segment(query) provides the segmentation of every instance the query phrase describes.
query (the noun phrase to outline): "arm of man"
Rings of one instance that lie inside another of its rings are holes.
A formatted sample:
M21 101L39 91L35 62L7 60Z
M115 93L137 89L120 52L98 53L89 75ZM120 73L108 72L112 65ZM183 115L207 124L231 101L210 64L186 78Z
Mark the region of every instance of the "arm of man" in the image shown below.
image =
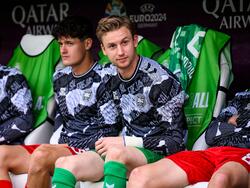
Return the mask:
M150 126L150 132L142 137L143 143L143 147L163 155L169 155L175 153L184 149L184 119L183 106L185 99L185 95L184 91L182 91L180 83L170 74L169 78L165 80L158 84L153 85L151 89L149 94L149 98L153 106L147 116L151 116L153 120L150 123L157 122L156 127Z
M3 101L5 105L2 105L1 114L2 123L0 127L0 144L6 143L10 143L23 136L24 136L32 130L33 123L32 106L32 100L31 93L26 82L25 77L19 74L9 76L6 82L6 88L7 97L5 101Z
M231 146L246 147L246 144L249 145L248 141L249 133L249 129L246 122L243 126L238 126L238 119L240 116L239 112L242 110L242 101L235 97L229 105L225 108L222 111L218 117L210 123L205 135L206 143L210 146L220 146L224 145Z
M32 115L30 114L26 114L18 117L15 117L8 120L1 124L0 129L0 143L3 144L7 144L17 140L22 137L28 134L32 129L32 124L30 123L32 120Z

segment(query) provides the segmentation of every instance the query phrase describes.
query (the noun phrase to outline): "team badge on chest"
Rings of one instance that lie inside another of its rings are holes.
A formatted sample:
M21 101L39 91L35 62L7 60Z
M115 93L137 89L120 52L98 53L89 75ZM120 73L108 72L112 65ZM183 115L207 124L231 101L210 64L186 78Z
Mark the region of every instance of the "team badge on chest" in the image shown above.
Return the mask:
M90 99L92 96L92 90L90 89L86 89L88 90L84 90L83 94L83 98L81 98L85 101L91 100Z

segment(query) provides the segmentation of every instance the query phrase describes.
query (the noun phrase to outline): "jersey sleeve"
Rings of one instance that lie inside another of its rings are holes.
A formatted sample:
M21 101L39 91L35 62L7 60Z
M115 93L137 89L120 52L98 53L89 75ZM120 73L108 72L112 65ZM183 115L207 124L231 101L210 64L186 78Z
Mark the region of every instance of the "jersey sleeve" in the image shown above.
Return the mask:
M32 99L31 92L23 75L19 74L15 74L8 77L6 84L6 89L7 97L5 101L3 101L4 105L1 108L1 114L0 137L0 144L7 143L11 143L19 138L24 136L32 130L33 119L32 110Z
M154 106L152 113L154 113L154 117L158 120L158 127L162 130L162 134L157 134L146 137L143 138L143 146L147 149L149 149L161 154L168 155L175 153L184 149L184 139L183 141L184 133L184 121L183 106L185 99L185 93L183 92L179 83L175 78L169 77L170 78L159 84L153 86L150 92L149 96L151 101Z
M22 140L22 137L28 134L32 129L32 124L29 122L32 122L33 119L32 114L24 114L26 115L21 115L18 117L13 117L13 118L8 120L1 124L0 129L0 144L7 144L15 142L18 143Z

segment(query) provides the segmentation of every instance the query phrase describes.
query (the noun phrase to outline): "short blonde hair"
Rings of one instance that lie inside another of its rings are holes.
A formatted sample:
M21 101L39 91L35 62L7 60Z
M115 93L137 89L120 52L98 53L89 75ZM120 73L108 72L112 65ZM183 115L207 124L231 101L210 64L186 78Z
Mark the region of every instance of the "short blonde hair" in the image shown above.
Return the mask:
M124 16L117 16L113 15L111 16L105 17L101 19L98 23L98 25L96 31L96 35L101 44L102 42L102 37L105 33L119 29L124 26L131 32L132 36L136 35L135 34L135 29L133 24L129 19L128 17Z

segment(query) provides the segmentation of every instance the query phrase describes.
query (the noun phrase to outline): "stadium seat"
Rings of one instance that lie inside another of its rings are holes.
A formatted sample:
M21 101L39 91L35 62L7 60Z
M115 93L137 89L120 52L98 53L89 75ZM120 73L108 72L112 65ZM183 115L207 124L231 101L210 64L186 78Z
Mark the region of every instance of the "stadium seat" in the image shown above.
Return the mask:
M190 150L203 150L209 147L205 141L205 131L212 119L217 117L226 103L226 93L233 79L232 68L230 42L230 37L223 33L211 29L205 28L205 34L197 30L193 38L189 40L180 38L186 34L183 32L188 32L191 27L201 28L197 25L192 24L185 26L181 26L177 28L173 36L170 47L171 47L170 52L166 53L166 59L160 57L160 63L165 65L179 77L183 87L189 96L188 100L184 106L184 112L186 117L188 130L187 143L187 148ZM198 52L196 66L191 78L187 79L183 78L188 70L190 71L190 66L186 66L188 62L187 62L183 53L187 53L190 49L194 52ZM186 186L186 188L203 188L207 187L208 182L200 182L193 185ZM177 52L181 56L183 61L180 61L178 65L175 65L177 61L171 61L171 55ZM185 49L180 49L178 38L185 41ZM201 40L201 37L203 41L199 51L198 40Z
M210 29L194 24L188 25L177 27L177 28L173 35L170 47L171 49L168 59L168 68L179 78L183 88L188 95L188 99L184 106L184 111L187 123L188 131L187 147L190 151L197 139L202 135L213 118L216 117L224 106L226 101L226 92L232 81L232 67L230 49L230 37L223 33Z
M40 127L44 122L48 122L53 125L54 108L55 104L53 100L53 74L57 65L60 60L60 54L59 45L52 35L35 35L27 34L22 37L20 44L16 48L7 66L15 67L19 69L23 74L26 78L31 90L33 101L33 108L34 120L33 129ZM48 139L43 141L47 143L50 141ZM51 105L48 108L48 103Z
M231 60L229 56L228 58L227 51L228 50L230 50L226 48L221 52L220 57L220 83L219 87L222 88L218 90L216 101L213 112L213 118L216 118L219 114L223 107L224 109L226 102L226 90L228 90L230 85L232 81L232 73ZM206 144L205 139L205 130L198 138L194 143L192 147L192 150L203 150L208 148L209 146Z
M231 60L229 56L228 57L228 52L225 47L225 50L222 50L222 51L220 55L220 87L228 89L231 83L232 79L232 73ZM214 118L218 116L222 108L225 107L226 101L226 96L225 89L223 89L218 91L215 106L213 112L213 116ZM208 148L209 147L206 143L205 138L205 133L204 131L195 142L192 147L192 150L203 150ZM186 186L185 188L207 188L208 184L208 182L200 182L193 185Z

